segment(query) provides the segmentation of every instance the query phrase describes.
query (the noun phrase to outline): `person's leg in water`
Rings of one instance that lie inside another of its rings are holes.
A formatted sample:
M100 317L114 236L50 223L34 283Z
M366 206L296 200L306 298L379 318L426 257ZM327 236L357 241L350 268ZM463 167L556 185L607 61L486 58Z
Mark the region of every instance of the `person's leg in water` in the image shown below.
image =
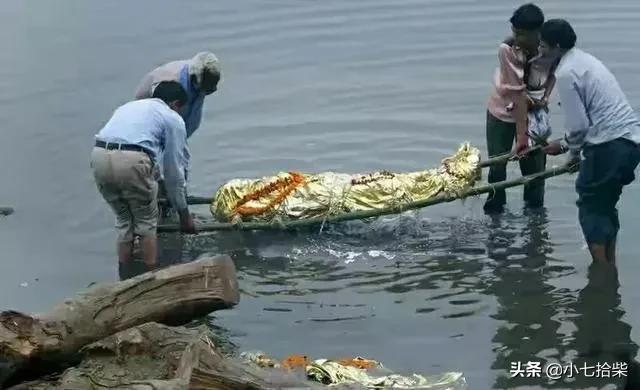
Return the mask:
M545 180L535 180L525 185L523 191L523 200L526 208L535 209L540 208L544 206L545 186ZM546 154L541 150L532 152L526 156L520 158L519 163L522 176L527 176L542 172L546 169Z
M133 218L126 202L120 201L110 203L116 215L116 227L119 232L117 242L118 264L118 270L120 279L123 280L131 277L131 268L134 257L134 246L133 223Z
M487 112L486 125L486 134L487 150L489 158L504 154L511 152L516 132L516 128L515 123L510 123L504 122L494 117L491 113ZM490 214L502 212L506 201L506 195L505 190L496 190L493 192L489 193L483 208L485 212ZM507 179L506 167L506 163L498 165L493 165L489 168L488 179L489 184L503 181Z
M607 260L612 264L616 265L616 251L617 233L620 227L618 213L616 208L612 217L612 223L615 228L615 233L613 237L609 239L606 245Z
M616 205L621 195L623 188L636 180L635 171L640 163L640 146L624 140L627 152L623 160L623 169L620 170L621 176L619 187L615 188L614 198L615 196ZM618 233L620 226L618 210L614 208L614 212L612 214L612 222L616 230L616 234L608 243L607 252L608 250L608 257L615 265L616 257L617 231Z
M578 195L577 205L579 210L579 222L593 262L608 262L607 249L607 243L613 236L611 221L607 211L610 207L609 202L609 188L614 178L612 174L615 168L616 162L613 158L602 160L603 152L609 151L610 145L605 144L593 146L586 146L583 150L584 158L581 162L576 183L576 191Z
M133 257L133 241L118 241L118 259L120 263L128 263L132 261Z
M156 268L157 259L157 245L156 232L158 221L158 183L154 177L154 165L151 159L145 153L136 153L128 154L129 162L128 168L123 174L126 186L123 192L123 196L127 201L132 219L132 236L138 237L142 253L142 259L146 269L151 270Z
M621 138L599 145L585 148L584 153L585 158L581 164L580 171L576 184L576 189L579 195L578 204L580 222L592 256L594 261L605 261L615 265L617 236L620 226L618 214L616 207L621 195L623 187L636 180L634 172L640 160L640 149L634 144Z
M148 234L142 237L141 243L143 252L143 261L148 270L155 269L157 264L157 237L155 233L151 234Z
M121 198L110 199L109 204L116 215L116 224L115 226L118 233L117 246L118 259L119 263L123 264L131 262L133 258L134 243L133 226L134 219L131 211L130 204Z
M115 216L115 228L118 234L116 245L116 249L118 260L118 268L122 279L125 272L124 270L125 266L131 263L133 258L133 217L130 207L123 194L123 180L121 180L120 159L120 151L108 151L104 149L96 147L92 150L91 157L91 166L96 184L98 190L113 212Z
M157 244L157 232L156 232L159 216L159 212L157 198L157 185L151 189L150 200L146 200L142 202L135 202L131 209L134 216L134 233L140 237L140 244L142 251L142 258L147 270L154 270L157 266L157 255L158 251Z
M589 191L584 190L584 183L579 194L578 206L579 210L579 221L593 261L615 264L615 251L616 239L619 228L617 213L615 206L617 199L615 195L617 186L613 180L609 180L597 186L591 186ZM588 177L587 173L582 178Z

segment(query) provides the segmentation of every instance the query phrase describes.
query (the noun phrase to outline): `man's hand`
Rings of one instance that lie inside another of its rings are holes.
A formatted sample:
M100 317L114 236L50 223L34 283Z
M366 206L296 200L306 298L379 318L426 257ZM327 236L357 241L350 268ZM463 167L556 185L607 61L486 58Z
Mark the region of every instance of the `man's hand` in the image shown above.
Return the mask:
M196 234L196 230L194 222L192 217L188 209L184 210L180 210L179 214L181 230L183 233L192 234Z
M565 153L560 142L561 141L555 141L550 143L546 146L543 149L544 152L549 155L559 155Z
M546 108L548 105L548 99L547 97L543 97L542 99L534 101L534 107L537 108Z
M573 173L578 171L580 166L580 159L579 155L573 155L571 154L567 160L566 165L566 166L570 168L570 170L569 171Z
M528 149L529 145L529 137L525 135L523 136L518 136L517 139L515 147L513 153L515 155L519 155L523 152Z
M527 105L527 109L530 110L536 107L537 105L537 100L534 99L529 96L526 97Z

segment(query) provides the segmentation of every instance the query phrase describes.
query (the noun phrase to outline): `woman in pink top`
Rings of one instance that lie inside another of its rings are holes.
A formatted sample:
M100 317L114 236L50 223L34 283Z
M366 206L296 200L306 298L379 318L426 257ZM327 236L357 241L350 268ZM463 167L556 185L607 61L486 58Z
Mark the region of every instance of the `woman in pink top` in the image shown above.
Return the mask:
M489 157L511 152L515 140L514 153L521 153L531 145L528 134L530 125L536 125L529 118L535 119L540 117L532 115L539 113L546 114L548 98L554 83L552 64L548 59L538 56L539 32L544 22L543 10L531 3L518 7L510 19L513 36L498 46L498 65L494 77L494 86L488 102L486 128L487 146ZM546 166L546 157L542 150L528 154L520 159L520 168L522 175L528 175L543 171ZM527 207L536 208L544 205L544 181L540 179L524 186L524 200ZM488 213L502 212L506 201L505 190L497 190L489 194L483 210ZM490 167L488 182L493 183L506 180L506 164Z

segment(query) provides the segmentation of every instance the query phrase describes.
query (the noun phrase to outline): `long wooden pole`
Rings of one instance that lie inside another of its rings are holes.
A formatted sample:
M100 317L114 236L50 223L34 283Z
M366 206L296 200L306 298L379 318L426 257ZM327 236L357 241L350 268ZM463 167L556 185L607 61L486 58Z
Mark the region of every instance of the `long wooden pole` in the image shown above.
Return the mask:
M502 164L518 158L519 157L510 152L497 156L496 156L480 162L479 167L481 168L485 168L490 166ZM210 205L213 201L213 197L193 196L187 196L187 203L190 205ZM528 149L524 154L525 155L538 150L544 146L542 145L537 145ZM167 204L167 200L162 199L160 202L162 204Z
M215 222L199 224L196 229L200 232L242 230L289 230L316 225L363 219L401 213L408 210L417 209L448 202L495 191L527 184L535 180L545 180L549 178L571 172L574 167L566 166L554 168L535 174L525 176L515 179L487 185L471 188L458 195L442 194L433 198L402 204L396 206L379 209L353 212L340 215L325 217L320 217L276 223L272 222L245 222L236 224L223 222ZM179 225L162 225L157 227L159 232L175 232L180 231Z
M542 149L545 145L538 144L533 146L525 151L521 156L517 156L510 152L497 156L488 159L480 162L479 167L483 168L508 162L512 160L515 160L535 151Z

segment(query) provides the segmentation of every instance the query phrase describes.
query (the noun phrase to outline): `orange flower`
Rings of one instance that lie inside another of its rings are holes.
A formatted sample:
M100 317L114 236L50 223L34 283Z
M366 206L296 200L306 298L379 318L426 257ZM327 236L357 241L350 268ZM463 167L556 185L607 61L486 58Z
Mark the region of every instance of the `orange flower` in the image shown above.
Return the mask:
M344 366L350 366L365 370L375 367L378 363L376 361L372 360L365 359L360 357L354 358L348 358L340 359L338 363Z
M285 358L281 363L283 367L290 369L293 369L299 367L304 369L309 363L309 360L307 356L303 355L297 355L293 354L295 355L290 355Z
M274 182L270 183L259 189L251 193L247 194L242 198L238 202L235 206L232 213L244 216L259 215L271 210L276 206L282 203L288 195L292 193L297 187L304 183L305 178L303 174L295 172L290 172L288 177L279 179ZM253 200L258 200L276 191L280 193L264 207L256 207L246 206L245 204Z

